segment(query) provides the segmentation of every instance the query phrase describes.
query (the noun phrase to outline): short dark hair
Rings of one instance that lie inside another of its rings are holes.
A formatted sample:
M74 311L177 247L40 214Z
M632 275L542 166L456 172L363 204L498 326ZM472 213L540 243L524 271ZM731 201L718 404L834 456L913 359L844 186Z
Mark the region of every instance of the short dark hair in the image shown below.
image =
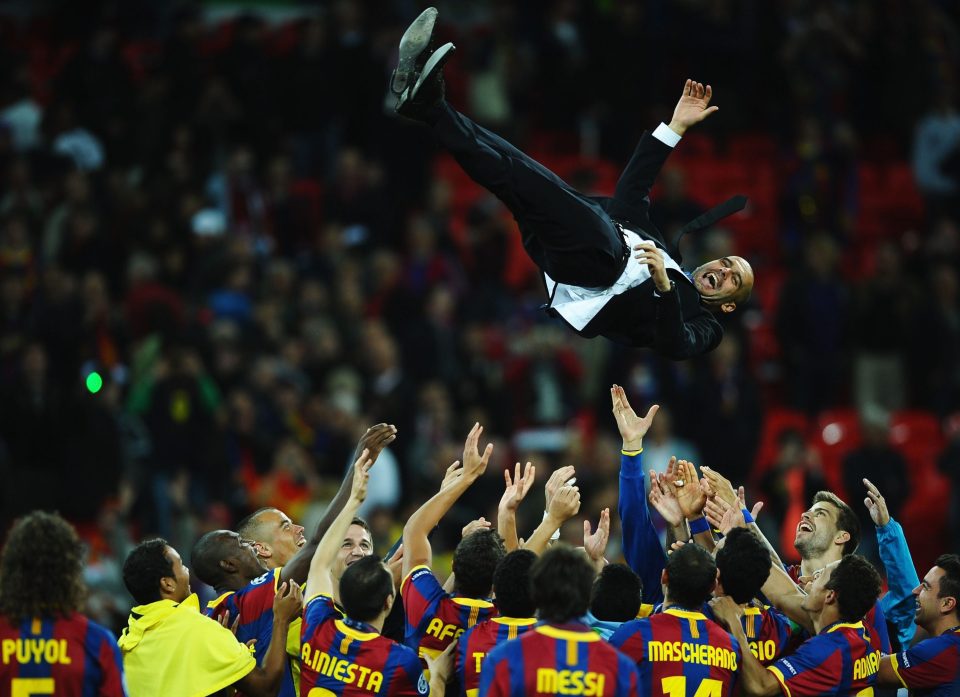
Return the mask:
M837 528L848 533L851 537L844 545L842 555L852 555L859 546L861 535L861 530L859 518L852 508L831 491L819 491L814 495L813 503L824 502L831 504L838 509Z
M462 539L455 549L452 562L452 570L455 575L455 584L457 592L461 595L474 598L483 598L489 596L493 581L493 575L497 565L506 554L503 540L495 530L486 529L475 532Z
M224 530L216 530L205 533L193 546L190 557L191 570L204 583L214 588L220 585L226 574L220 565L220 561L226 558L225 541L229 539Z
M527 618L534 616L536 608L530 596L529 584L530 570L537 559L537 555L530 550L518 549L505 555L496 567L493 578L493 587L496 597L496 602L501 616L520 618Z
M717 570L715 560L705 549L696 544L690 543L684 545L667 557L665 568L667 575L667 592L670 602L688 609L699 609L710 597L715 587Z
M960 557L956 554L943 554L936 559L935 566L943 569L945 573L940 580L938 598L952 597L955 598L957 604L954 611L957 616L960 617Z
M859 622L875 604L881 592L881 577L872 564L863 557L851 554L842 558L832 570L830 578L824 587L836 593L839 615L842 620L848 622Z
M366 520L360 517L355 516L351 520L350 525L357 525L365 529L368 534L373 538L373 532L370 526Z
M257 541L259 529L262 523L260 519L263 513L270 511L279 510L273 507L263 507L251 513L240 520L237 524L236 531L242 538Z
M87 590L82 579L84 550L75 529L58 514L35 511L18 520L12 527L0 555L0 614L15 624L27 617L64 617L81 610Z
M613 622L624 622L637 618L642 600L642 580L627 564L615 563L605 566L593 584L590 611L599 620Z
M595 571L583 552L563 543L558 543L545 552L533 565L530 572L530 596L537 608L539 617L547 622L562 623L584 616L588 608Z
M157 538L139 543L128 555L123 566L123 581L129 593L140 606L161 600L160 583L161 579L167 577L174 578L173 564L167 557L165 553L168 543L165 539Z
M375 620L382 612L386 598L395 592L392 575L377 555L370 555L361 558L346 568L339 583L340 601L349 618L364 622Z
M771 564L771 556L765 545L752 530L745 528L734 528L726 535L724 543L716 553L715 560L723 590L729 596L738 604L746 603L758 596L762 587L769 577Z

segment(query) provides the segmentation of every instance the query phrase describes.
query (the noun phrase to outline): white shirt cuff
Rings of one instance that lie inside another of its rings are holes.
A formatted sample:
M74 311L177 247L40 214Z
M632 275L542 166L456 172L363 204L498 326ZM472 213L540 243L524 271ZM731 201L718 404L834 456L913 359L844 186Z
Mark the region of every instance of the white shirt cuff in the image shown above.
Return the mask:
M675 147L680 140L682 136L673 131L667 124L661 123L653 132L653 136L671 148Z

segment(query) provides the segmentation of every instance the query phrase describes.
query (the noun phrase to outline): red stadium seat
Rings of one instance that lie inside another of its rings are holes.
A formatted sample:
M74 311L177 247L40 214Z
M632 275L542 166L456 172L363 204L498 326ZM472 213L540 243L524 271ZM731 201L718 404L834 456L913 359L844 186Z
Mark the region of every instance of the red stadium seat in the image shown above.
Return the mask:
M861 444L861 435L858 415L854 409L837 409L824 411L819 415L811 437L811 444L819 452L823 466L824 476L831 490L846 501L846 496L843 483L842 463L844 456Z

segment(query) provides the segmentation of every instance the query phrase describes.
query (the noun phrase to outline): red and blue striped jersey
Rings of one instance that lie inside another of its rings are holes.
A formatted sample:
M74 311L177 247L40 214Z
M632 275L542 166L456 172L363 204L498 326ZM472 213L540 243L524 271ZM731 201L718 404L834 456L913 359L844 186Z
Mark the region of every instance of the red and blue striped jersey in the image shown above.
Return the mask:
M587 626L579 623L562 625L538 625L518 638L499 645L492 650L484 661L478 697L525 697L529 695L577 695L583 697L634 697L639 695L637 668L630 659L618 651Z
M752 606L745 607L741 620L745 635L748 639L749 647L754 656L765 666L769 665L787 653L793 639L805 632L797 625L775 608L764 605L762 607Z
M670 697L699 694L732 695L741 659L741 648L735 638L701 612L684 610L672 607L644 619L627 622L611 636L611 643L636 662L639 669L641 693L645 695L666 695Z
M480 683L481 665L487 653L497 645L513 639L533 628L537 621L533 618L521 618L495 617L482 622L470 629L460 636L456 655L456 669L461 689L461 696L477 697Z
M876 681L881 653L871 646L862 622L852 623L835 623L803 643L795 653L780 659L768 668L781 684L783 693L788 697L815 697L831 695L846 695L873 694L872 688Z
M497 614L495 605L487 600L462 597L447 593L429 568L423 565L413 568L400 586L405 614L405 626L404 643L422 656L435 657L441 653L466 630Z
M884 654L890 654L892 650L885 614L878 599L872 608L864 617L862 621L868 639L873 649ZM801 565L792 565L786 568L787 573L797 583L801 573Z
M924 640L907 650L891 655L891 665L903 685L911 690L913 697L953 697L960 686L960 626L938 636Z
M273 604L276 592L280 582L281 568L276 568L251 581L238 591L226 593L208 603L204 614L218 620L229 609L230 615L228 621L231 625L239 616L239 623L236 634L237 640L245 644L255 639L253 651L259 662L266 653L273 637ZM288 662L281 681L279 697L297 697L294 684L292 671Z
M301 640L301 676L300 691L302 695L321 694L330 697L353 697L361 695L380 695L384 697L416 696L429 694L429 685L417 654L411 649L381 635L369 625L342 617L329 596L319 595L312 599L304 610Z
M0 697L15 697L27 695L54 695L58 697L124 697L126 693L123 679L121 655L115 638L107 630L80 614L75 613L65 618L32 618L15 625L0 617Z

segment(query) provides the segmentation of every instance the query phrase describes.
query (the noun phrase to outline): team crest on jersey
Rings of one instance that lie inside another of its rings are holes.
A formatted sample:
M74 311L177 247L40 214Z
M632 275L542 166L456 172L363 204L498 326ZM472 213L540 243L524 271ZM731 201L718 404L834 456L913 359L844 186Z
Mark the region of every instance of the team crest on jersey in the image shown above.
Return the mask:
M272 572L268 572L263 575L257 578L250 582L251 585L260 585L268 581L272 576Z
M428 694L429 690L429 685L425 675L421 672L418 682L417 689L419 694L424 695Z

